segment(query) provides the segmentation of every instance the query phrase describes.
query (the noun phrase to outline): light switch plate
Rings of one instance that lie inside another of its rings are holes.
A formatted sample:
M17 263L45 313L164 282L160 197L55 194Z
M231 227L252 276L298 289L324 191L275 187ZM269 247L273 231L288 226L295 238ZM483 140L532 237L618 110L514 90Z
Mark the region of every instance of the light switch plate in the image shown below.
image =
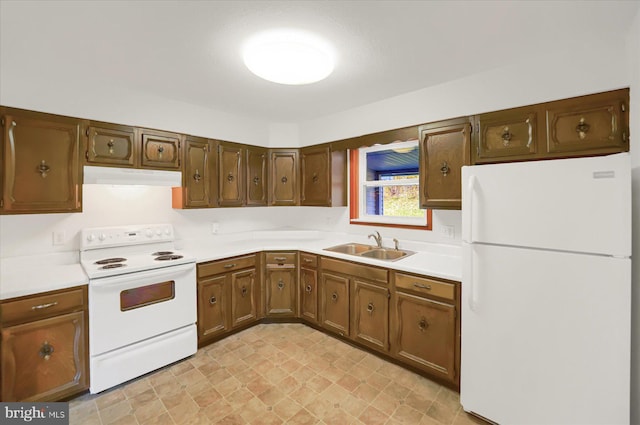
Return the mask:
M455 238L455 227L451 225L445 225L443 226L442 227L442 234L447 238L451 238L451 239Z

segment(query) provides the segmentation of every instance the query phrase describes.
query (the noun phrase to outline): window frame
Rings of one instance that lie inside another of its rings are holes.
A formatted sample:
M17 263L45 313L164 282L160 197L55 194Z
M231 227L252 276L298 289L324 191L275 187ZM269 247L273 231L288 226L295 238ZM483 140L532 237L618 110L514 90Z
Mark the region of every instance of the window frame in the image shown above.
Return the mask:
M398 182L403 182L399 185L413 185L417 183L420 188L420 178L412 179L408 179L404 182L401 180L390 180L389 183L378 181L374 182L361 182L360 171L365 164L365 159L361 157L359 149L349 149L349 192L350 224L402 228L420 230L432 230L432 213L431 209L426 209L424 217L415 218L383 217L375 217L368 215L363 215L360 211L366 211L364 203L365 201L361 193L364 187L378 187L394 185L398 185ZM388 144L372 150L386 150L390 148ZM425 224L420 224L421 220L425 220Z

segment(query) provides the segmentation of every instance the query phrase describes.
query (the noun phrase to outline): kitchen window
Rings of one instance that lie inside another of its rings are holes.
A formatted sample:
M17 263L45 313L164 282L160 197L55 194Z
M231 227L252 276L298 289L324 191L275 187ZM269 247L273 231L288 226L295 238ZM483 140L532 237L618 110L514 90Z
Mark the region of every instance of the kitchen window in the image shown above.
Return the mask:
M373 224L383 226L405 227L431 230L431 215L430 210L420 209L419 196L419 149L417 140L412 140L381 146L364 147L350 152L350 208L352 224Z

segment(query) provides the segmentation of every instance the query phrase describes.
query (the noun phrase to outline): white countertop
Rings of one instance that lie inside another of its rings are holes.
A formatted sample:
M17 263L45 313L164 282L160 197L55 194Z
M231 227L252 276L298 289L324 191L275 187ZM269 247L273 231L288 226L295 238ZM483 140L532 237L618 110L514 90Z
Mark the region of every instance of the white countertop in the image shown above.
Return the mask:
M323 249L341 244L353 242L369 244L373 242L357 235L301 230L273 230L221 235L214 235L205 239L176 241L176 247L186 251L197 258L197 262L204 262L262 251L277 250L297 250L381 267L457 281L461 280L461 258L459 246L408 241L400 241L400 248L417 252L413 255L394 261L384 261L328 251ZM88 278L79 262L79 252L68 252L53 254L4 258L0 258L0 300L88 284ZM384 246L391 245L385 239Z

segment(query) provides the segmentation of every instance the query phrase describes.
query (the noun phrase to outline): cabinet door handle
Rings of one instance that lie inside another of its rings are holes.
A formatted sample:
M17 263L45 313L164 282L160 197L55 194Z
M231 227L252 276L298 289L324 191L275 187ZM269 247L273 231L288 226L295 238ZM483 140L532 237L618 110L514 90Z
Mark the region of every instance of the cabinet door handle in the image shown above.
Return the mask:
M312 288L311 285L307 285L305 289L306 292L310 294L312 292Z
M335 292L333 292L331 296L331 299L335 302L337 302L338 298L338 294Z
M232 173L229 173L227 177L227 181L230 182L232 182L234 179L234 177Z
M447 176L447 175L450 171L450 169L446 161L444 161L442 167L440 168L440 172L441 172L443 176Z
M234 267L237 265L234 263L232 264L227 264L223 266L225 269L229 269Z
M418 321L418 326L421 332L424 332L429 325L425 318L423 316L419 322Z
M260 178L256 176L256 177L253 178L253 181L254 185L258 186L257 185L259 184Z
M247 289L244 285L241 289L241 293L242 297L245 297L247 293Z
M201 176L198 169L196 169L195 172L194 176L193 174L193 179L197 182L199 182L201 180Z
M110 139L108 143L107 142L108 151L109 155L113 155L114 151L114 144L115 146L113 139Z
M57 300L56 302L47 303L34 306L31 307L31 310L36 311L34 310L39 310L49 308L54 306L58 304Z
M508 126L506 127L504 127L503 131L501 135L501 136L503 143L504 146L508 146L513 136L513 135L510 131Z
M374 309L374 304L371 302L369 302L367 306L367 311L371 316L373 312L375 308Z
M283 289L285 285L282 279L280 279L277 284L278 289L281 290Z
M211 296L209 300L209 304L212 305L216 304L217 300L215 296Z
M414 287L422 289L431 290L432 288L432 286L430 285L421 284L416 282L413 283Z
M575 129L578 134L578 135L581 140L586 138L588 131L589 133L590 125L586 123L584 117L581 117L581 118L578 124Z
M40 164L37 168L37 170L41 175L42 178L46 178L50 170L50 167L46 164L45 160L42 160Z
M288 180L286 176L284 176L281 178L281 182L285 184L286 184Z
M47 342L49 341L44 341L44 342L39 351L39 356L45 360L50 360L51 356L54 351L54 347Z
M312 180L313 183L318 183L319 179L318 175L316 174L318 173L313 173Z

